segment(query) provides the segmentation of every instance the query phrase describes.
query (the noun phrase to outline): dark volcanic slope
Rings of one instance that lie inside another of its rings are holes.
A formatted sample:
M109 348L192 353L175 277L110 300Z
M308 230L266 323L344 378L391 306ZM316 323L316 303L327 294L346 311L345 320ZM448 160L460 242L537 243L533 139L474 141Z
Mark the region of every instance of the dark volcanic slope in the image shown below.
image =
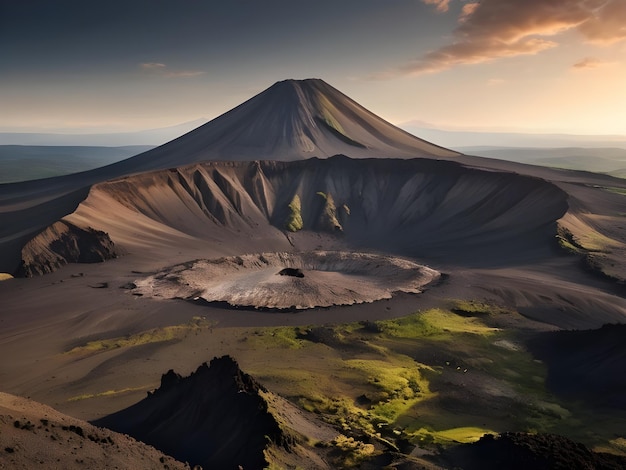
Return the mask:
M267 403L259 393L265 391L254 379L240 370L236 362L227 356L211 360L210 367L205 363L186 379L170 370L161 380L161 386L145 399L129 408L99 420L97 424L132 436L192 465L201 465L205 468L265 468L268 463L263 453L270 444L289 449L291 439L283 433L279 425L270 412Z
M626 457L593 452L583 445L561 436L549 434L505 433L496 437L489 434L484 436L476 443L461 445L444 452L445 464L451 468L461 468L467 470L525 470L529 469L544 470L619 470L625 468L626 462Z
M411 256L494 265L544 254L554 241L557 221L567 210L566 195L553 185L539 179L508 173L486 172L466 168L453 162L425 160L353 160L337 157L326 160L310 160L302 162L205 163L178 169L148 173L96 185L85 202L66 221L80 227L90 227L107 232L115 243L135 253L158 247L226 237L285 241L284 230L295 213L302 218L303 232L333 233L350 246L379 249ZM49 255L54 237L48 230L29 244L22 257L30 263L51 264L58 262ZM250 241L248 251L267 249ZM289 234L292 243L298 244L300 233Z
M531 352L548 365L548 386L556 393L568 398L581 399L596 407L615 407L622 410L626 405L626 387L624 380L626 373L626 325L622 324L613 325L608 324L597 330L567 331L544 333L534 338L529 345Z
M374 157L408 158L432 156L437 157L452 157L459 153L432 144L407 133L375 115L322 80L309 79L300 81L290 80L279 82L239 106L180 138L136 157L121 165L132 171L162 168L204 161L226 160L230 161L271 160L287 161L305 159L313 157L324 158L343 153L353 158Z

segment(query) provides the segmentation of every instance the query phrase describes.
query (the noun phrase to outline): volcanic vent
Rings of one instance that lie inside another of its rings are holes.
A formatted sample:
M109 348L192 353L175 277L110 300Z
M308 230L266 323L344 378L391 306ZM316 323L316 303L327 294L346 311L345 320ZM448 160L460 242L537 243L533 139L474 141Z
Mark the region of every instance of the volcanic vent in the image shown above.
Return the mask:
M303 309L370 302L391 297L393 292L419 293L424 286L439 278L438 272L408 260L389 256L352 252L336 252L318 251L303 253L268 253L222 258L215 260L200 260L175 266L147 278L135 281L135 292L156 297L193 299L211 302L225 302L231 306L270 309Z

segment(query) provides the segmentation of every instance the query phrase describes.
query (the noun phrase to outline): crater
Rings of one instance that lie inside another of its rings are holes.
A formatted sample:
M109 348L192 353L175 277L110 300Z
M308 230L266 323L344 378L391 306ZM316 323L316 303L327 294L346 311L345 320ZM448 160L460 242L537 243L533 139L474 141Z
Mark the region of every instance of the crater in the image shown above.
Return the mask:
M367 303L390 298L395 292L420 293L425 286L439 279L441 273L408 259L372 253L329 251L313 251L315 252L292 253L280 252L253 254L215 259L198 260L170 267L150 276L134 281L136 287L132 293L163 299L184 299L223 304L234 307L279 310L300 310L321 307Z
M287 267L278 272L278 275L285 276L289 276L293 277L302 278L304 277L304 274L301 269L297 268L291 268Z

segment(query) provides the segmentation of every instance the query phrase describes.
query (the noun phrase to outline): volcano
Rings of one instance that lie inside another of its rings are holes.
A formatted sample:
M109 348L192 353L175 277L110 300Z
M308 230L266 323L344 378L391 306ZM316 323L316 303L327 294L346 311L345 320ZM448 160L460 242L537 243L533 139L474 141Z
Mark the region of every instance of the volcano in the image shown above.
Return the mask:
M341 154L354 158L378 157L395 158L438 157L452 157L459 154L418 138L394 126L366 109L321 79L281 81L228 112L183 136L164 145L133 158L120 166L132 171L174 167L203 161L300 160L314 157L323 158Z

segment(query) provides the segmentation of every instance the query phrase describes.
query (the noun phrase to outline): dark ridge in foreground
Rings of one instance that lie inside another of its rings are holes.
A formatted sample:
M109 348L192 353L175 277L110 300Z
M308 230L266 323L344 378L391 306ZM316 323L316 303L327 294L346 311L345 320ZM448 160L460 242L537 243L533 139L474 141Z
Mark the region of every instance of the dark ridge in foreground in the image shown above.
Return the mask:
M265 390L253 378L240 370L236 362L228 356L212 359L209 365L205 363L188 377L183 377L171 370L162 376L161 386L140 402L126 409L98 420L95 424L130 435L182 461L205 468L236 468L240 466L246 469L265 468L268 464L264 452L271 446L287 449L293 444L293 440L283 432L277 421L269 411L267 401L260 395Z
M613 407L621 410L626 408L626 384L624 380L626 374L626 324L607 324L596 330L550 332L541 334L531 340L528 345L531 352L548 365L547 385L553 392L567 398L584 400L592 407Z
M443 452L447 468L457 468L465 470L529 470L621 470L626 468L626 457L603 453L592 452L585 446L558 435L550 434L504 433L498 436L488 434L484 436L476 443L461 445Z

